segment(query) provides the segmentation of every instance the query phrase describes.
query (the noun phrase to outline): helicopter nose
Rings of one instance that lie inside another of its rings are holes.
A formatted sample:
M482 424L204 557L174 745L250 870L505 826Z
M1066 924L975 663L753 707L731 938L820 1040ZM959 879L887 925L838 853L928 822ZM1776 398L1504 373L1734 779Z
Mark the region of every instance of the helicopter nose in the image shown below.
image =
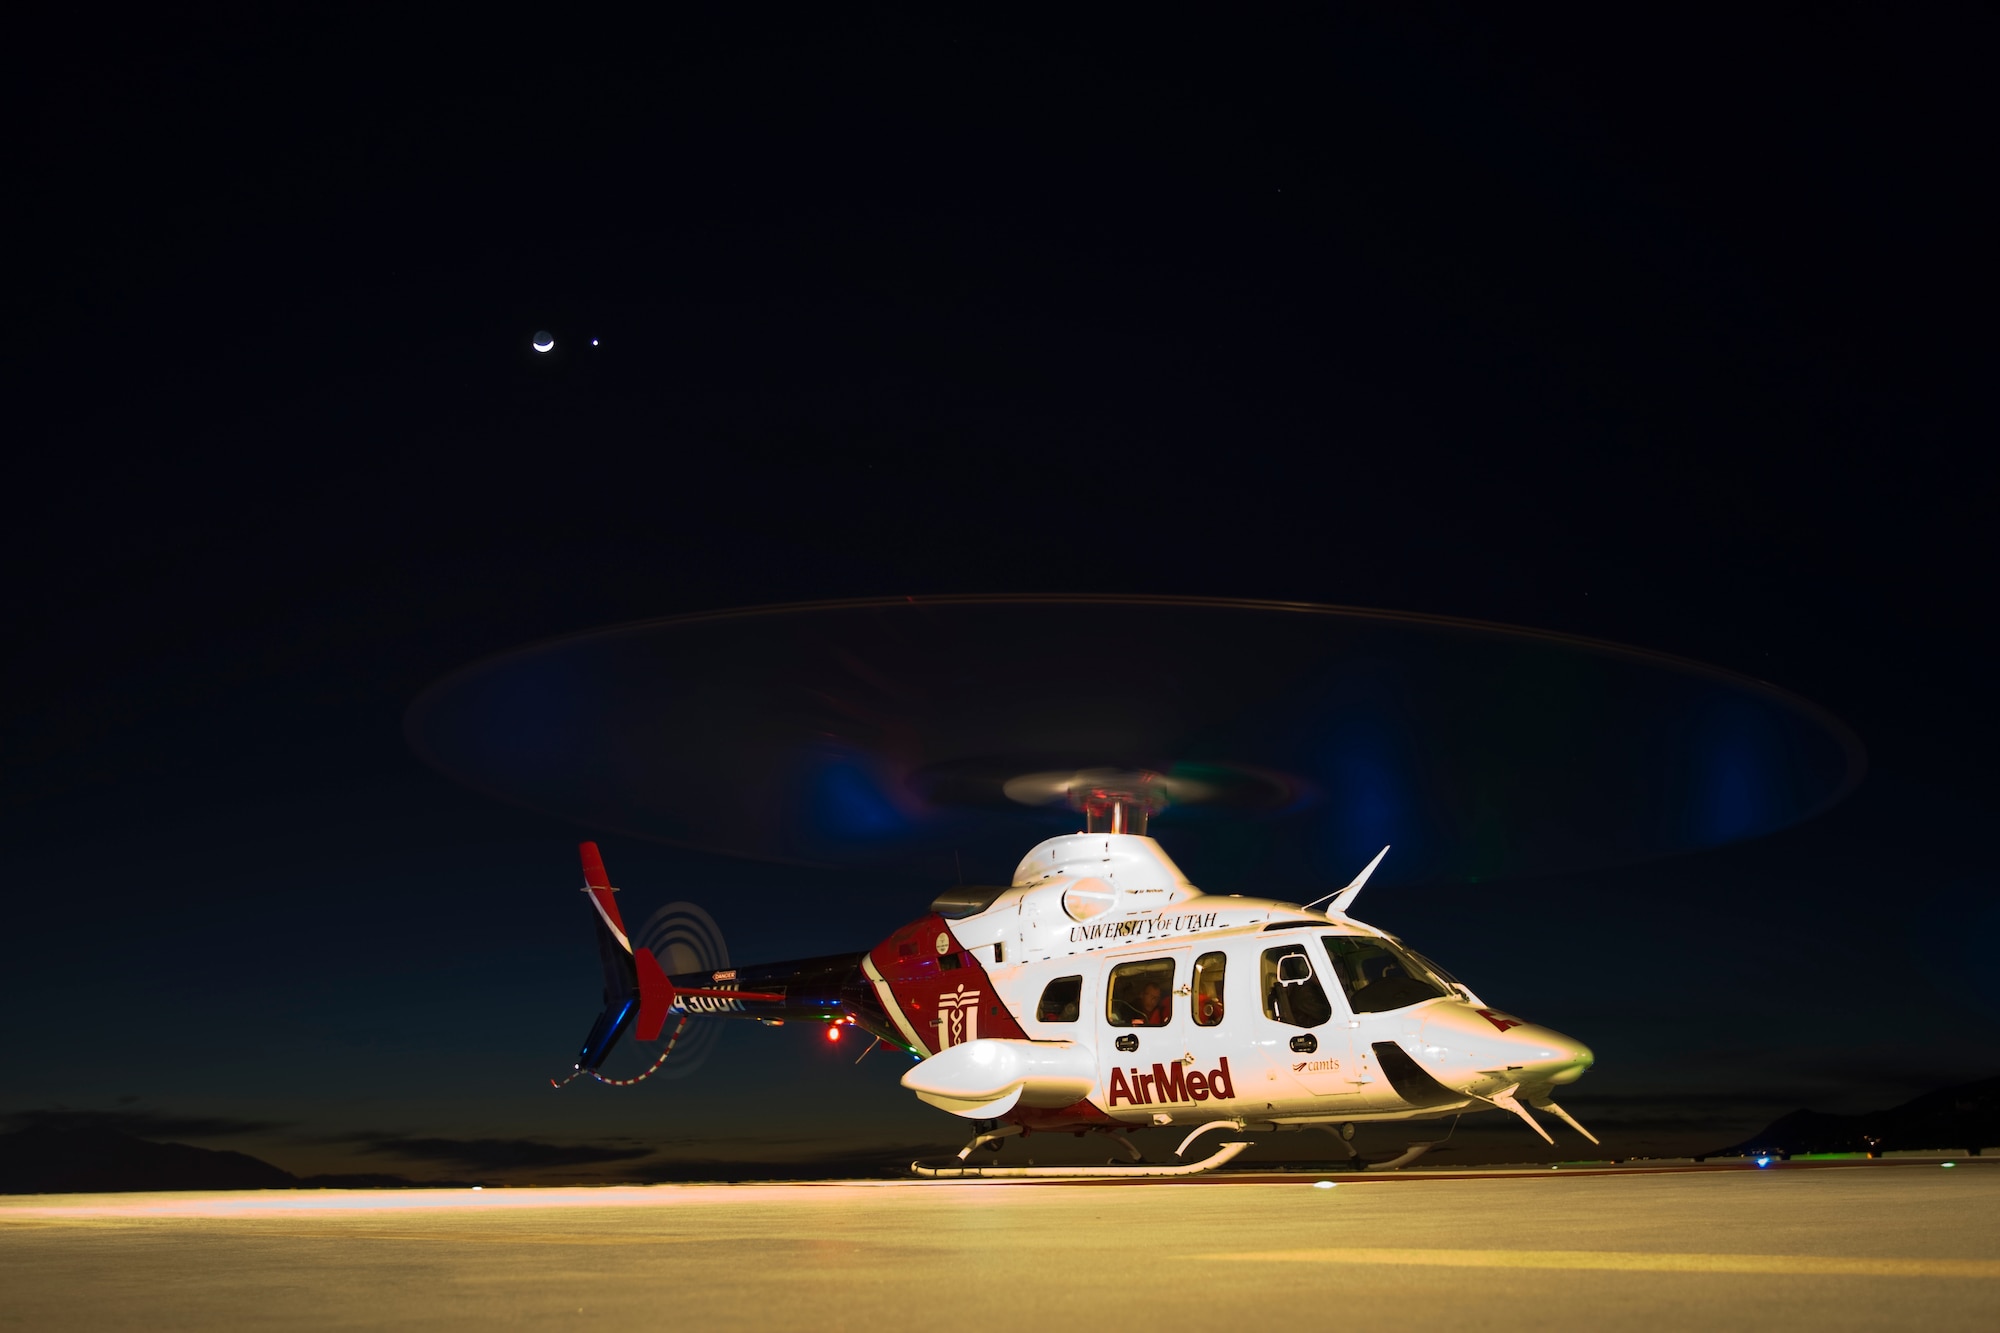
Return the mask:
M1558 1085L1573 1083L1594 1064L1594 1054L1589 1047L1562 1034L1547 1030L1540 1030L1550 1040L1536 1044L1536 1057L1532 1066L1535 1073Z
M1567 1084L1576 1081L1594 1062L1594 1053L1585 1044L1564 1034L1495 1011L1463 1006L1438 1006L1424 1026L1422 1049L1431 1061L1442 1066L1461 1066L1483 1078L1530 1084Z
M1501 1037L1507 1070L1517 1075L1521 1082L1566 1084L1576 1081L1594 1062L1594 1053L1584 1044L1559 1032L1528 1023L1518 1023Z

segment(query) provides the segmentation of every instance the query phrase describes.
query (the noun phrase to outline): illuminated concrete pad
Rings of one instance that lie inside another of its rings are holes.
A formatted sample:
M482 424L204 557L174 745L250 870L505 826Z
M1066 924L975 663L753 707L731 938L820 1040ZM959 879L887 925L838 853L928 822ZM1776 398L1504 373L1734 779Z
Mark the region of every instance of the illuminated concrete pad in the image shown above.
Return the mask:
M0 1327L181 1328L396 1326L468 1328L555 1323L719 1329L908 1327L1179 1330L1389 1323L1397 1327L1558 1328L1989 1329L2000 1303L2000 1170L1974 1159L1945 1170L1932 1163L1686 1173L1341 1178L1329 1189L1314 1181L1115 1186L866 1183L613 1189L14 1198L0 1202Z

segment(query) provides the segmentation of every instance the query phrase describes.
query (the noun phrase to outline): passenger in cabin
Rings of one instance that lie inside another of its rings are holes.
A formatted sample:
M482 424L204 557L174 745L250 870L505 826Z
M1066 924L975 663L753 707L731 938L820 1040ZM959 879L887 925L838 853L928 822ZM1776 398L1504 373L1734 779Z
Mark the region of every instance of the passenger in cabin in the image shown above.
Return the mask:
M1148 959L1118 964L1109 977L1107 1017L1112 1027L1165 1027L1172 1021L1172 988L1175 968L1172 959Z
M1224 1016L1223 990L1227 959L1222 952L1211 952L1201 956L1196 962L1194 970L1194 994L1192 1002L1193 1020L1197 1026L1212 1027L1220 1024Z

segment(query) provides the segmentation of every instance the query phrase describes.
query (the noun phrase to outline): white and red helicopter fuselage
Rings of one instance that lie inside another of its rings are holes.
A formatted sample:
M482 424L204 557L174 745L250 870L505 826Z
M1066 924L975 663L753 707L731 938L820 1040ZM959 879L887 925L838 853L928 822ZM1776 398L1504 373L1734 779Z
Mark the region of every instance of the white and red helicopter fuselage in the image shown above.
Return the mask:
M606 969L606 1007L577 1061L577 1072L593 1072L628 1024L642 1041L657 1039L668 1020L697 1015L850 1024L918 1059L901 1081L922 1100L977 1123L976 1145L1016 1133L1186 1127L1180 1150L1209 1129L1266 1130L1420 1120L1491 1108L1511 1111L1548 1139L1526 1106L1544 1109L1590 1137L1553 1099L1592 1064L1592 1052L1574 1039L1499 1011L1397 939L1345 914L1373 865L1321 912L1276 899L1205 894L1189 882L1153 838L1127 832L1088 832L1048 839L1030 851L1008 887L956 889L867 953L668 976L649 952L631 949L594 844L583 845L587 887L598 910Z

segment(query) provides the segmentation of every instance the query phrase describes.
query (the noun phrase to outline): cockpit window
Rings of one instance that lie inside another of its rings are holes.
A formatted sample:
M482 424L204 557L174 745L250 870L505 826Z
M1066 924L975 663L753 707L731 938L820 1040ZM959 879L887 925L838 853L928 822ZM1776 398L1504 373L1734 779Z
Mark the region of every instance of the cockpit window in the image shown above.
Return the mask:
M1039 1022L1060 1023L1075 1022L1079 1019L1082 978L1077 975L1054 979L1045 988L1037 1008L1037 1018Z
M1323 939L1334 973L1338 976L1355 1013L1385 1012L1451 993L1447 987L1414 954L1390 940L1375 937L1330 935Z
M1279 1022L1302 1028L1316 1028L1331 1018L1331 1005L1321 984L1314 973L1305 944L1291 944L1263 951L1260 970L1260 983L1267 1016Z
M1406 942L1394 937L1390 937L1393 943L1413 959L1434 978L1444 984L1447 989L1469 993L1469 989L1461 980L1435 961L1408 946Z
M1172 1019L1172 1001L1175 963L1171 957L1118 964L1111 972L1107 993L1107 1019L1112 1027L1165 1027Z

